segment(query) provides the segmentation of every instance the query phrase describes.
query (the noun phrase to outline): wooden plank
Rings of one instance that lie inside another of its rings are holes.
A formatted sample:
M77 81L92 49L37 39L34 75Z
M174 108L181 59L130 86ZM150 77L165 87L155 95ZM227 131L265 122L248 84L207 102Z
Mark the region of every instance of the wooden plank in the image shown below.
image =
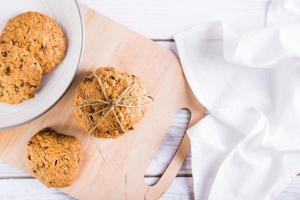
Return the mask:
M44 200L75 200L62 192L56 189L50 189L45 186L37 180L35 179L4 179L0 180L0 199L7 200L39 200L43 199Z
M163 141L159 149L148 168L145 174L146 177L153 176L160 176L168 165L171 159L179 144L183 134L184 129L188 122L189 113L185 110L181 110L176 113L173 119L169 129L167 135ZM0 178L15 177L19 177L30 176L22 170L17 169L7 164L0 162ZM189 154L188 156L183 165L183 166L177 175L191 175L191 158ZM156 42L161 46L168 49L177 54L175 42Z
M0 179L19 177L29 177L30 175L23 170L19 169L16 168L9 164L5 163L1 161L0 164Z
M172 35L192 26L210 21L221 20L225 22L230 26L234 26L241 31L247 30L263 26L264 22L266 6L270 0L225 0L183 0L128 0L80 0L80 1L122 24L142 34L149 38L162 39L167 39L172 38Z
M160 199L163 200L192 200L193 198L193 182L192 177L177 177L173 182L169 188L166 192ZM145 178L145 182L150 185L153 183L157 182L157 178Z
M146 177L153 176L160 176L166 168L170 161L180 142L184 129L188 122L189 113L185 110L181 110L176 113L168 131L168 133L162 143L159 149L148 168L145 174ZM0 179L6 178L21 177L29 177L30 175L22 170L16 168L6 163L0 162ZM189 154L184 163L178 174L179 176L184 175L191 175L191 158ZM163 47L168 49L177 55L177 52L175 42L163 41L155 42Z
M18 199L26 200L24 199L37 200L41 199L46 200L72 200L74 199L60 191L55 189L50 189L46 187L37 180L35 179L9 179L5 180L0 180L0 199ZM161 199L164 200L185 200L192 199L193 194L192 185L192 178L180 177L182 178L176 178L166 193ZM154 178L146 178L145 181L146 183L150 184L157 180Z
M300 176L296 176L296 177L291 180L291 181L283 190L275 200L299 200L300 198Z
M41 184L38 180L34 179L6 179L4 180L0 180L0 199L20 199L41 200L39 199L48 200L72 200L74 199L58 190L54 189L50 189ZM177 177L173 182L167 192L162 196L161 200L193 200L193 184L192 177ZM279 196L273 200L300 200L300 177L296 177L284 190ZM145 181L147 184L151 184L157 181L157 178L146 178Z
M165 48L171 51L172 52L178 57L178 53L177 49L176 44L174 41L170 41L166 40L167 41L157 41L156 43Z

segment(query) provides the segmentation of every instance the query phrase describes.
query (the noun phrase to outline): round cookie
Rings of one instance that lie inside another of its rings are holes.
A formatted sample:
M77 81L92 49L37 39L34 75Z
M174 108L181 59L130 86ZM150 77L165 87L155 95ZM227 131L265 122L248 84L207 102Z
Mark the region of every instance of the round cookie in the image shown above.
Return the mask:
M104 138L115 138L121 136L126 132L134 129L134 124L138 122L143 117L146 110L146 107L152 99L146 95L146 92L139 78L129 73L122 73L111 67L103 67L105 68L100 68L85 78L79 85L76 91L74 102L75 115L80 125L93 136Z
M78 140L74 136L70 136L58 133L53 130L49 128L45 128L36 134L28 141L27 148L27 158L30 166L35 177L37 178L49 187L56 187L60 188L70 186L72 183L78 171L80 163L82 159L81 157L80 144Z
M18 47L26 49L28 51L37 59L43 70L43 74L46 74L52 71L62 60L64 58L67 46L66 42L66 38L64 33L61 27L52 19L48 16L37 12L27 12L16 16L9 20L4 29L0 39L1 43L6 43L18 46Z
M36 59L25 50L15 46L8 44L0 44L0 102L3 102L11 104L17 104L34 97L36 92L39 87L42 77L42 69Z

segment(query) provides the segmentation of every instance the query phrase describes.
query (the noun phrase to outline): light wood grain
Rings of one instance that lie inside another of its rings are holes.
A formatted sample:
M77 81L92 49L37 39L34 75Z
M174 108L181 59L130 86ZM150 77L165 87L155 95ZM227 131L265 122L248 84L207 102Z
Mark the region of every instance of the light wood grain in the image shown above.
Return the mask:
M6 180L0 180L0 199L3 200L63 200L73 200L73 198L56 189L50 189L46 187L37 180L33 179L10 179ZM164 200L173 200L192 199L193 194L192 191L192 178L187 178L183 177L181 178L177 178L172 184L169 188L167 192L161 199ZM146 178L145 181L146 183L151 184L156 181L156 178Z
M236 29L242 31L263 26L264 22L266 6L269 0L202 0L135 0L79 0L82 2L102 13L107 16L149 38L160 39L168 39L172 38L173 34L177 33L185 29L202 23L206 23L210 21L221 20L225 22L230 26L238 27Z
M299 200L300 198L300 189L299 191L300 185L300 176L297 176L289 183L275 200Z
M47 188L37 180L33 179L7 179L3 180L0 180L0 199L7 200L44 200L70 200L74 198L72 198L58 190L52 189ZM161 200L193 200L193 184L192 177L177 177L173 182L165 194L161 198ZM296 177L284 190L279 196L273 200L300 200L300 192L298 188L300 187L300 177ZM151 184L157 181L157 178L146 178L145 181L147 184Z

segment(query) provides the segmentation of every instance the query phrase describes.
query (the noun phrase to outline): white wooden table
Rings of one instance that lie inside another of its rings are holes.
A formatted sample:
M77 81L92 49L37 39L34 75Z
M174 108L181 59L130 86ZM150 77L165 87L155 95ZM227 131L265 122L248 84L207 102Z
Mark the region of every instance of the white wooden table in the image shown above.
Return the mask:
M194 25L204 22L216 20L223 20L229 25L233 26L238 25L239 30L247 30L262 27L264 22L265 13L269 0L79 0L81 2L126 26L142 34L163 46L171 50L176 54L176 47L172 39L172 35ZM4 163L0 163L0 199L28 199L32 200L37 199L44 199L48 200L73 199L57 190L47 188L38 181L27 174ZM181 110L176 115L169 129L168 135L162 145L159 151L149 167L145 176L145 181L150 184L158 180L165 168L168 164L180 141L185 127L187 123L188 111ZM191 167L191 160L190 155L186 160L177 177L162 199L193 199L193 191ZM277 200L300 200L300 178L296 177L285 189Z

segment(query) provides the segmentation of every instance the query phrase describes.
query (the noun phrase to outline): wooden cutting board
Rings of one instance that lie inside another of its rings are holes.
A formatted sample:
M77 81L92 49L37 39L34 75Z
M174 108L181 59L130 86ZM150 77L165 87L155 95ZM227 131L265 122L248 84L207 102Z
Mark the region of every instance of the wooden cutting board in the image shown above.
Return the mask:
M36 120L15 128L1 131L0 136L0 159L26 171L30 172L26 164L26 145L31 136L44 127L51 127L62 133L73 135L79 139L81 143L84 157L79 174L73 185L61 190L78 199L114 199L118 200L125 199L157 199L164 193L175 177L183 162L185 157L189 150L189 141L187 136L184 137L173 159L160 180L155 186L149 186L144 183L144 173L158 149L177 110L184 108L191 110L191 121L190 125L198 121L203 115L203 108L196 100L187 84L178 59L174 54L142 36L120 25L88 8L81 6L85 24L85 49L82 62L74 81L71 87L61 100L48 112ZM78 84L87 73L100 66L114 66L123 71L131 72L141 77L148 91L155 99L155 103L150 106L145 116L133 131L118 139L101 139L93 138L80 128L76 122L72 108L74 93Z

